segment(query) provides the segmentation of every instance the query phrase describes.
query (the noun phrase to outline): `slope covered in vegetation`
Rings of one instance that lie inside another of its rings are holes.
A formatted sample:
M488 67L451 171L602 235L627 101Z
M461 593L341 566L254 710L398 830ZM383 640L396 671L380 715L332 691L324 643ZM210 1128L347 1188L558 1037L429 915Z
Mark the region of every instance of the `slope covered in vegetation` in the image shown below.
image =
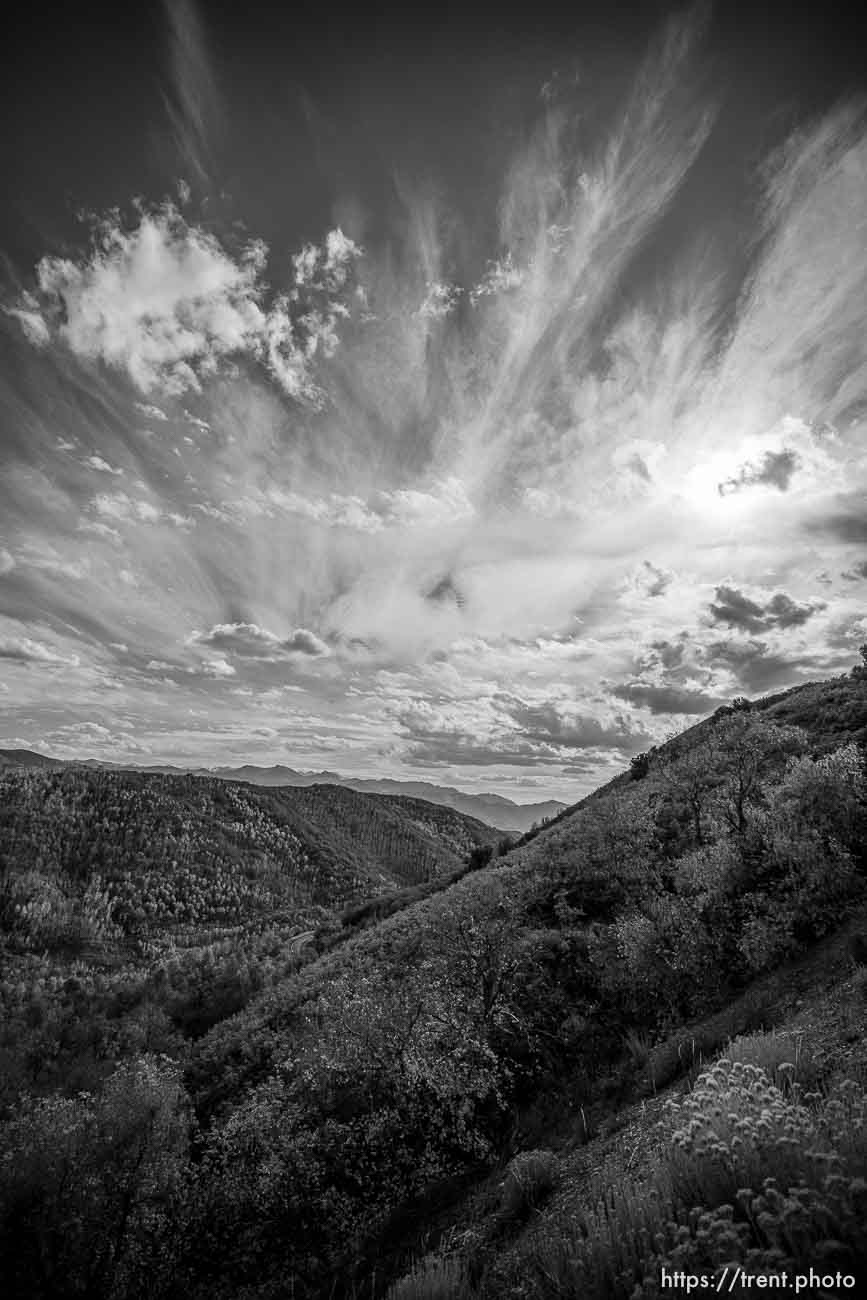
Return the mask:
M752 985L832 935L864 903L867 860L867 789L859 723L867 705L867 680L857 674L818 687L796 726L759 704L725 710L634 764L632 771L507 853L361 930L352 928L301 964L277 946L269 973L238 1008L185 1035L171 1012L172 967L162 955L139 990L140 1035L85 1098L70 1095L67 1076L26 1081L28 1066L14 1060L25 1096L8 1096L3 1172L4 1238L16 1294L187 1297L378 1296L393 1284L400 1299L485 1294L485 1270L427 1281L420 1275L400 1283L413 1224L522 1147L532 1152L557 1124L613 1114L636 1086L636 1057L655 1059L654 1086L661 1087L683 1064L683 1027L720 1013ZM80 1003L79 1024L91 1024L94 987L78 976L62 995ZM626 1283L589 1276L580 1295L627 1295ZM809 721L820 714L826 736L828 712L853 722L834 729L834 745L815 740ZM19 1014L38 1022L40 1010L29 1002Z
M454 872L473 849L497 843L498 833L478 821L418 801L369 796L329 786L300 790L267 790L199 778L96 771L84 768L36 769L9 767L0 776L0 857L6 930L32 950L97 939L166 938L188 927L227 926L280 911L305 923L326 909Z

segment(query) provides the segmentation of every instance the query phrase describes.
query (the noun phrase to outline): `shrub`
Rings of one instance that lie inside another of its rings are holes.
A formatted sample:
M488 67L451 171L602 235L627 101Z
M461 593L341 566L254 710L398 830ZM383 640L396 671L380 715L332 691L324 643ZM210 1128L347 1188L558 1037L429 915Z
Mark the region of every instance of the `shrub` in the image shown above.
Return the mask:
M806 1090L815 1087L822 1072L822 1068L803 1032L791 1031L771 1031L736 1037L729 1045L724 1054L724 1059L733 1063L753 1066L763 1069L773 1084L785 1093L796 1083Z
M787 1097L770 1080L764 1068L723 1058L700 1077L693 1092L680 1103L669 1102L667 1108L674 1125L672 1137L671 1169L680 1199L691 1205L715 1206L733 1202L740 1187L759 1188L768 1174L788 1186L804 1172L805 1152L813 1147L817 1135L814 1117L801 1102L799 1090Z
M521 1218L538 1208L548 1199L558 1185L560 1173L558 1160L555 1154L548 1150L533 1150L519 1153L509 1164L503 1184L501 1200L501 1209L508 1217Z
M134 1294L134 1279L149 1271L153 1282L169 1267L174 1217L185 1174L189 1129L189 1108L172 1062L149 1056L120 1066L98 1094L83 1093L74 1098L24 1098L0 1132L0 1239L8 1294L47 1298L83 1296L88 1300Z

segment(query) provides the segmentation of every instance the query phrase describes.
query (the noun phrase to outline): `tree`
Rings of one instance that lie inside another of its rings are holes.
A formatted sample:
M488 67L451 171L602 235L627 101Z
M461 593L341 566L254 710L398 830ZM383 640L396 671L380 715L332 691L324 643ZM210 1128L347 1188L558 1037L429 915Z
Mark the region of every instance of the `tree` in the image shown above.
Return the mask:
M705 843L709 828L708 821L711 805L711 797L720 780L711 745L705 741L678 756L658 770L656 777L657 790L663 799L662 808L657 810L656 820L659 825L660 813L675 812L678 804L683 807L690 830L692 843L684 846L676 845L675 857L683 847L702 847Z
M135 1295L143 1277L156 1284L155 1274L171 1267L172 1205L179 1200L185 1175L190 1121L189 1106L175 1066L164 1058L148 1057L119 1066L98 1095L83 1093L73 1098L23 1099L0 1133L0 1241L4 1262L4 1281L11 1295L28 1295L37 1300L79 1296L91 1298Z
M782 767L787 757L804 751L807 743L806 733L798 727L781 727L745 712L719 721L714 731L711 761L720 778L715 786L713 803L731 832L742 838L747 831L749 809L763 802L763 785L773 771Z

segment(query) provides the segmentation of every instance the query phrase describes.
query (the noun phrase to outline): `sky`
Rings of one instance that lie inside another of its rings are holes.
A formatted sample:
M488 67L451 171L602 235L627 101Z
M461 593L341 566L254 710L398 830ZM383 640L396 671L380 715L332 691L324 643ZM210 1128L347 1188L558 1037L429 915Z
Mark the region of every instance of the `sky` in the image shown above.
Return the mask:
M164 2L125 13L91 4L17 15L4 83L0 260L0 746L129 764L269 765L436 782L523 800L580 798L645 750L740 694L754 697L848 670L867 635L867 104L855 5L606 3L446 9Z

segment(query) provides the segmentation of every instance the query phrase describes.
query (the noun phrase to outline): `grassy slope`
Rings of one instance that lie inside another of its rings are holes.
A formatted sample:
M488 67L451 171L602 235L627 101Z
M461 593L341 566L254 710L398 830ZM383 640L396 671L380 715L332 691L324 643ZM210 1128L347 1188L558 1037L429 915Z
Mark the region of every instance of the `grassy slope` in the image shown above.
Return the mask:
M544 1300L549 1293L539 1267L563 1233L564 1226L595 1205L607 1189L628 1179L638 1191L652 1180L668 1146L667 1102L687 1095L699 1071L719 1056L734 1037L766 1028L805 1036L819 1065L820 1077L826 1084L836 1077L867 1079L867 1003L863 981L857 977L849 949L850 938L867 927L867 908L861 907L843 927L800 958L755 981L723 1011L684 1028L684 1032L660 1047L659 1056L668 1049L674 1058L681 1043L705 1044L694 1053L680 1053L687 1068L659 1089L652 1086L647 1068L637 1070L633 1096L610 1115L589 1117L592 1132L598 1123L599 1131L588 1140L584 1116L573 1117L538 1142L556 1151L560 1158L561 1183L549 1202L513 1233L502 1235L498 1211L502 1174L494 1175L452 1219L439 1224L438 1238L443 1245L455 1239L453 1223L461 1224L473 1249L485 1259L485 1276L478 1290L480 1300L499 1300L510 1296ZM429 1236L425 1249L436 1243Z

